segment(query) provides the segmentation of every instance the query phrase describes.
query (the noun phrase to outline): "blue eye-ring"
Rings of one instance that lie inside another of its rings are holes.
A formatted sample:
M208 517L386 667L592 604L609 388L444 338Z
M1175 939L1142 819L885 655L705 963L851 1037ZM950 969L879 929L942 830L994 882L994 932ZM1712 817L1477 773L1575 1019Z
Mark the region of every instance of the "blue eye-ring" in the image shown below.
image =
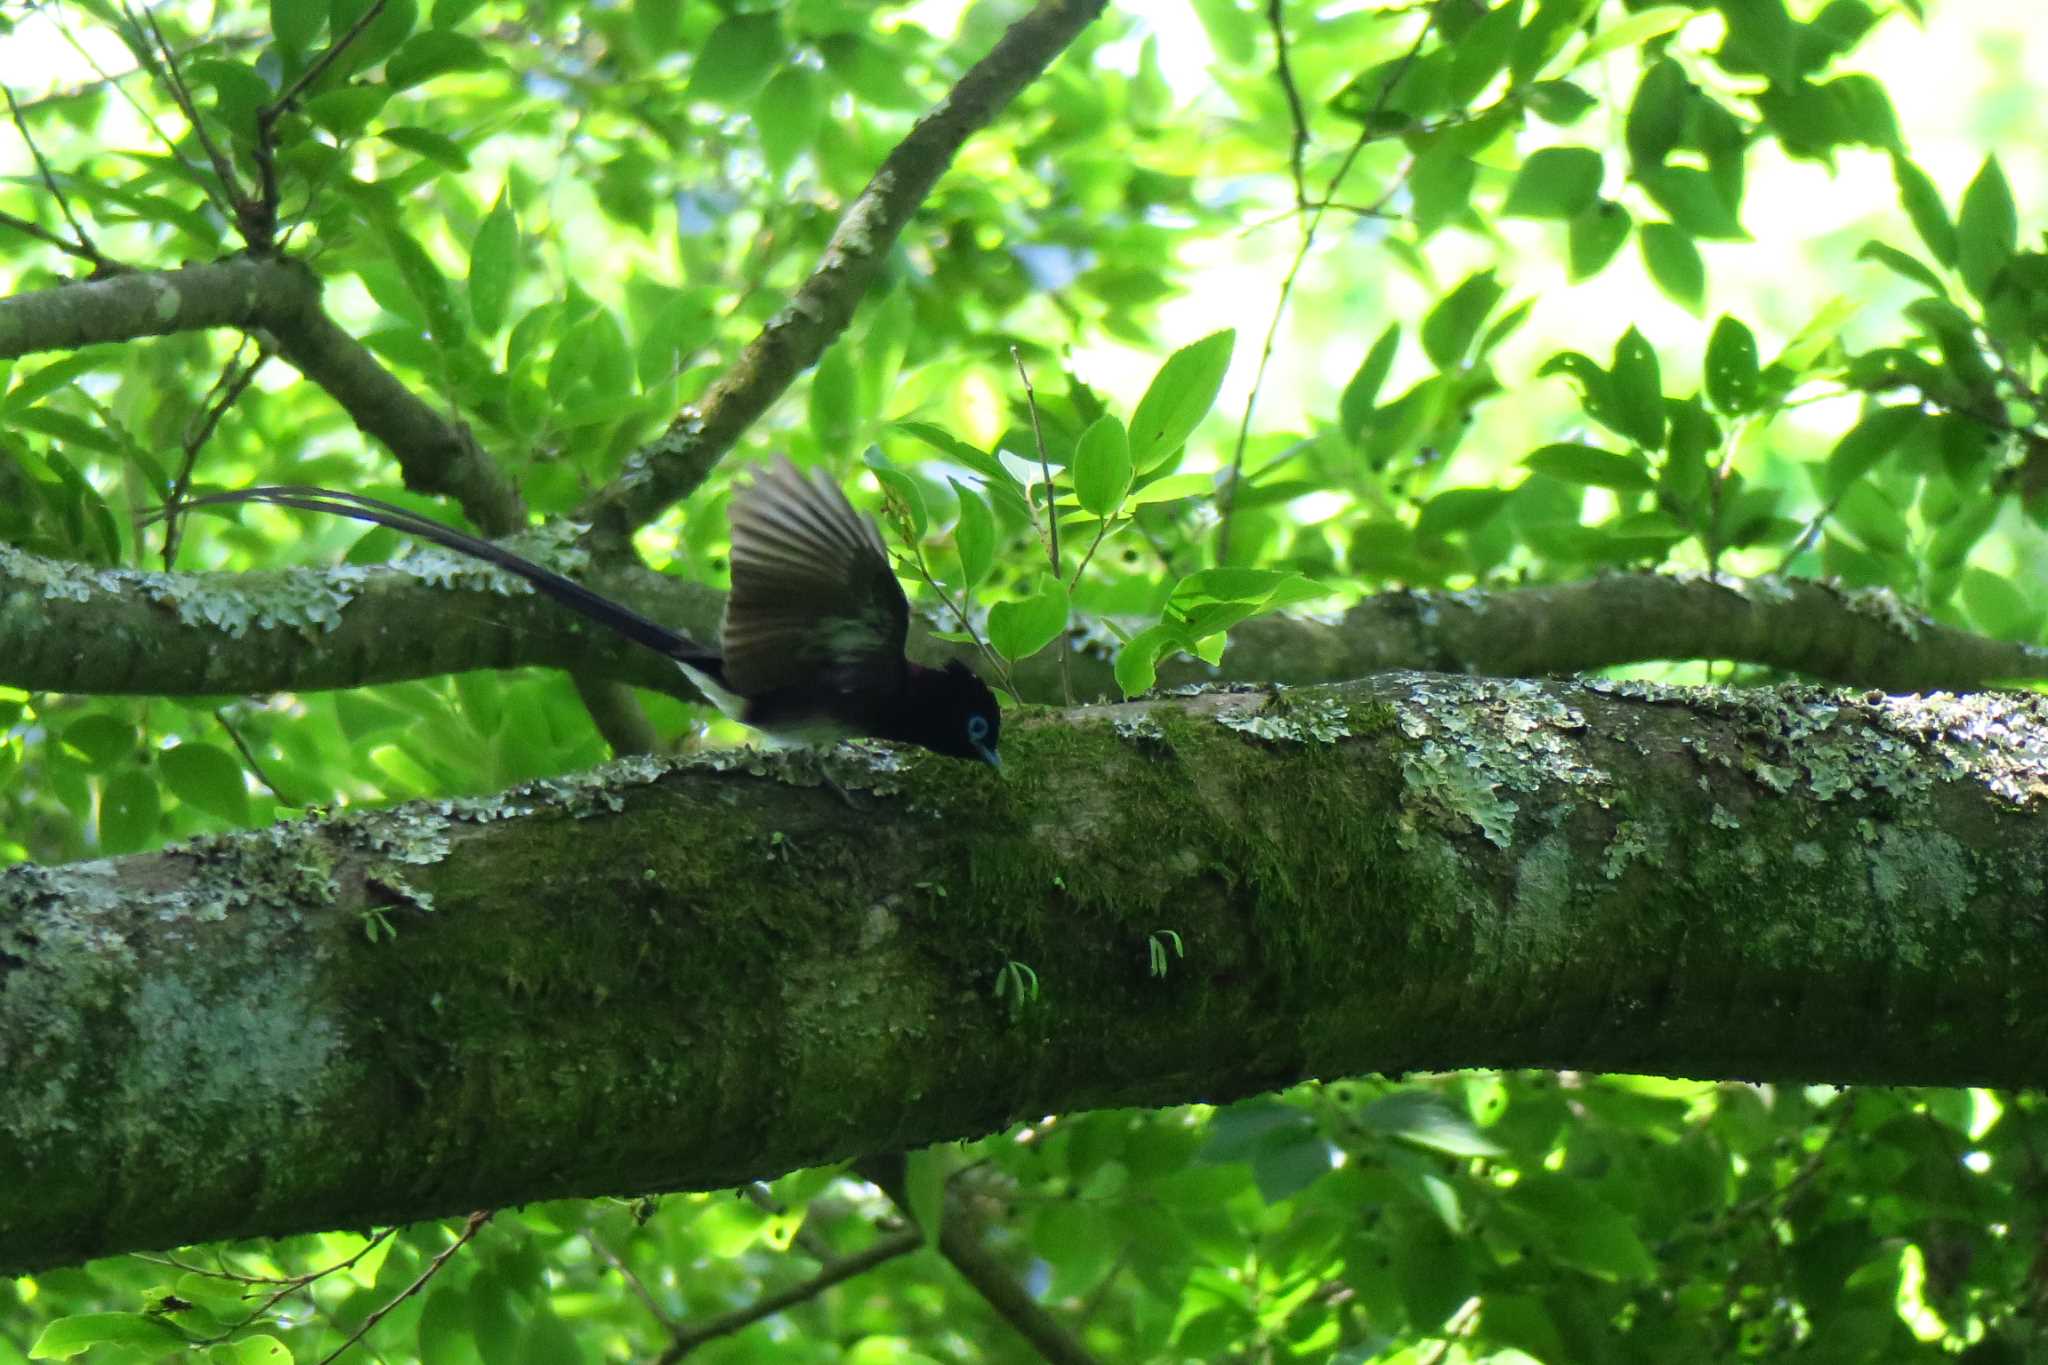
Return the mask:
M967 734L970 741L979 742L985 739L989 730L989 723L986 717L978 714L970 717L967 723Z

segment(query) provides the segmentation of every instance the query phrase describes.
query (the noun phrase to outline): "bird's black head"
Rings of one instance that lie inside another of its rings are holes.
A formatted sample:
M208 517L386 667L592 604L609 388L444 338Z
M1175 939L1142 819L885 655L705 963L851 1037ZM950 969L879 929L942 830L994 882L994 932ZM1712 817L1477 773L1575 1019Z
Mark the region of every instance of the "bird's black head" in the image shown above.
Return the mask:
M990 688L962 662L953 659L942 669L918 669L911 690L922 713L914 719L916 732L911 741L942 755L979 761L1000 769L999 747L1001 716L997 700Z

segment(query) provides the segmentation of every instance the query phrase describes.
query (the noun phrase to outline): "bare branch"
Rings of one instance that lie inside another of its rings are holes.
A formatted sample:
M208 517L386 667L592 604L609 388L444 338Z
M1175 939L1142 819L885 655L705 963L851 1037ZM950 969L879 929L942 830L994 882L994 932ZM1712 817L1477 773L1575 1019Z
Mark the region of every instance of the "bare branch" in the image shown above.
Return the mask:
M765 1295L751 1305L673 1329L672 1343L657 1358L659 1365L672 1365L708 1342L737 1333L759 1321L818 1296L835 1285L923 1247L924 1236L915 1229L885 1235L863 1251L826 1262L818 1273L790 1287Z
M317 1365L329 1365L343 1355L389 1313L424 1288L462 1247L467 1244L493 1215L496 1210L480 1210L470 1214L457 1238L433 1259L415 1280L386 1303L371 1312L348 1338L319 1361Z
M58 184L50 166L32 137L23 114L10 88L0 86L0 92L4 92L13 122L33 158L46 187L75 235L76 249L66 247L94 263L100 270L109 271L118 267L101 253L92 238L72 210L69 199Z
M1101 10L1105 0L1040 0L915 126L892 151L844 213L815 270L696 405L684 411L665 434L635 456L624 473L577 514L611 538L623 538L696 488L735 441L844 328L911 216L969 136L989 123L1017 92L1033 81Z
M1375 119L1385 108L1436 24L1436 9L1430 9L1429 18L1402 59L1386 76L1373 106L1362 121L1361 131L1331 179L1321 202L1305 217L1297 250L1283 281L1266 331L1258 363L1236 435L1229 475L1220 488L1221 508L1217 542L1216 563L1227 563L1243 461L1256 403L1276 345L1277 334L1325 213L1363 148L1376 138ZM1284 40L1280 48L1282 67L1285 71ZM1276 0L1273 15L1277 30L1278 10ZM1291 76L1287 86L1292 93Z
M953 1198L945 1198L935 1249L967 1280L991 1307L1053 1365L1098 1365L1098 1360L1067 1327L1037 1303L1023 1287L1015 1273L986 1248L984 1231ZM905 1160L900 1153L865 1158L855 1163L855 1170L882 1189L908 1214L910 1206L905 1185Z
M220 262L77 283L0 298L0 358L224 326L268 334L278 353L328 393L364 432L382 442L398 460L408 488L452 496L475 523L491 535L504 535L526 523L518 492L462 426L451 422L421 399L323 311L317 278L298 262L242 257Z

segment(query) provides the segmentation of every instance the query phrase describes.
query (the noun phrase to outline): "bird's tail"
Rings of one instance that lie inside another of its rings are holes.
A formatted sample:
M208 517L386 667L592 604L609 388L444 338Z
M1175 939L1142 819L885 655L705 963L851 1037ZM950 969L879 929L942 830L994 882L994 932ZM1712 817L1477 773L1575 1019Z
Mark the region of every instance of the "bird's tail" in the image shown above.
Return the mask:
M718 675L720 657L697 642L569 578L487 540L472 536L395 504L362 495L303 485L278 485L204 494L160 509L159 517L189 510L262 503L346 517L379 525L492 565L524 579L540 593L631 640L679 662Z

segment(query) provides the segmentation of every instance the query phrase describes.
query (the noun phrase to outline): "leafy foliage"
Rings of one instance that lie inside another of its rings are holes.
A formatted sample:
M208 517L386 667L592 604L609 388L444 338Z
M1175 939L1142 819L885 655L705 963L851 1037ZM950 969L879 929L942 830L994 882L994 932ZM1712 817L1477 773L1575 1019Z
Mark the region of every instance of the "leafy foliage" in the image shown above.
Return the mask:
M1893 95L1927 73L1864 70L1865 45L1905 26L1966 21L1908 0L1531 0L1349 8L1196 0L1183 33L1110 12L976 141L921 207L847 331L706 483L640 539L667 572L717 582L733 471L775 450L835 471L898 531L917 606L1005 668L1050 646L1113 648L1117 684L1135 696L1176 652L1214 661L1250 617L1398 586L1480 588L1638 568L1817 574L1888 591L1939 622L2038 643L2048 436L2048 260L2022 159L2044 130L2013 125L1960 171L1917 153ZM958 1217L1101 1359L1511 1359L2021 1359L2038 1350L2037 1101L1972 1092L1842 1092L1604 1077L1489 1074L1341 1082L1229 1107L1068 1115L917 1160L902 1208L846 1170L804 1171L740 1194L539 1206L474 1222L116 1258L0 1284L0 1359L319 1361L362 1337L386 1361L643 1359L743 1306L792 1290L779 1316L706 1334L705 1359L1029 1359L980 1293L894 1234ZM119 7L92 0L0 18L22 135L0 193L7 292L56 289L91 268L162 270L272 229L377 363L461 421L542 518L572 515L713 385L815 264L878 161L999 36L1003 6L709 5L297 0L154 8L160 41ZM346 692L256 699L0 693L0 834L9 857L56 861L127 852L308 807L484 791L597 762L606 748L566 678L480 671ZM191 333L21 357L0 369L0 541L86 566L213 568L379 562L397 551L389 533L262 510L164 542L133 515L195 484L326 483L404 499L392 465L326 393L230 335ZM1888 192L1802 257L1785 202L1854 193L1874 166ZM1059 984L1009 960L991 968L987 1004L1024 1020L1058 1007ZM1154 979L1199 973L1201 945L1162 925L1150 943ZM731 733L667 697L642 697L663 732ZM823 1267L867 1254L857 1279L795 1292ZM240 191L269 184L279 221L249 222ZM1291 247L1290 306L1261 343Z

